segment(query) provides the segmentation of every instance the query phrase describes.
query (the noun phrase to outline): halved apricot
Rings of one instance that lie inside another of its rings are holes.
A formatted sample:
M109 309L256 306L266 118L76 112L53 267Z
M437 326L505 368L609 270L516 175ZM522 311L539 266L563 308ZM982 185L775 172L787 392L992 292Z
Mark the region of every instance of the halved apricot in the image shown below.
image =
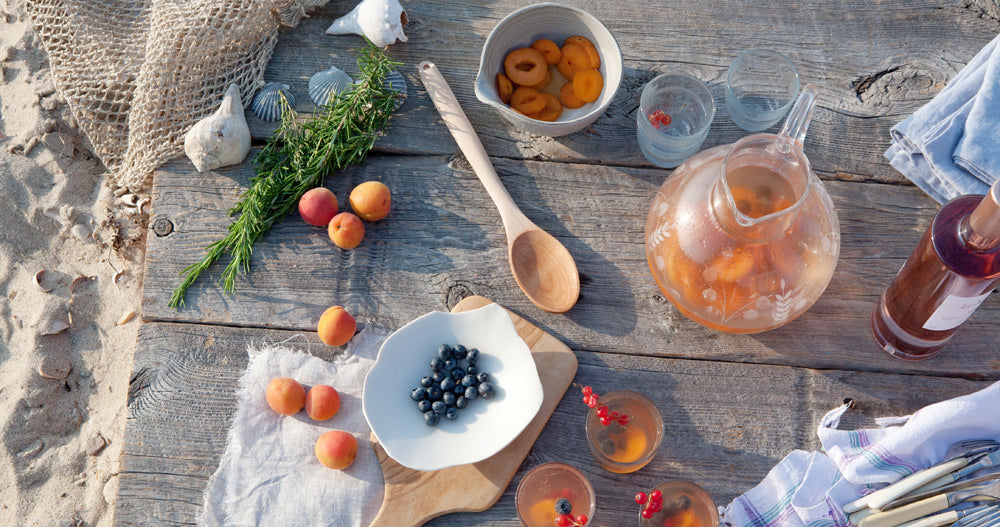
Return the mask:
M542 93L538 90L530 87L522 87L515 88L510 99L512 108L526 115L534 114L543 110L546 105L546 100Z
M562 105L557 97L547 92L543 92L542 95L545 101L545 105L542 110L529 116L535 119L548 122L553 122L561 115L562 109Z
M548 69L547 63L544 57L539 51L533 48L528 47L514 50L507 55L504 61L504 66L506 75L512 82L521 86L532 86L537 84L542 81Z
M579 71L590 68L590 59L586 51L581 46L571 43L563 46L561 50L561 57L559 62L556 67L560 74L568 80L572 80L575 74Z
M567 38L564 42L564 46L571 43L581 46L586 51L590 61L590 67L594 69L599 69L601 62L599 53L595 45L590 40L585 37L576 35Z
M595 69L586 69L577 72L572 81L573 91L580 100L587 102L594 102L599 98L603 88L604 81L599 71Z
M548 39L539 39L532 43L531 47L537 50L545 57L547 64L554 65L559 62L561 55L560 49L556 43Z
M586 103L574 94L572 82L565 82L560 91L559 98L563 106L567 108L574 109L582 107Z
M544 77L542 81L535 85L530 86L540 91L544 91L548 84L552 78L551 70L548 68L546 68L546 72Z
M505 104L509 104L514 87L510 79L502 73L498 73L496 77L498 95L501 101Z

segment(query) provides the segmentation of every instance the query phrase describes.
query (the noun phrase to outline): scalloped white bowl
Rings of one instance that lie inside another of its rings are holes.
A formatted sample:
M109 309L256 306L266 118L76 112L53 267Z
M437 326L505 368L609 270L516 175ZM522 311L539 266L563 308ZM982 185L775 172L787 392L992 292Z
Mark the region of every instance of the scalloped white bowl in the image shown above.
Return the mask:
M364 415L379 442L391 458L411 469L428 471L477 462L490 457L504 448L522 432L539 411L543 398L542 385L529 348L517 333L507 312L496 303L475 310L459 313L431 312L416 319L389 336L383 344L374 365L366 377L362 398ZM476 398L452 421L444 419L435 427L427 426L410 394L422 377L430 374L429 363L442 343L480 349L479 367L490 375L497 394L491 399Z
M619 88L623 73L623 60L620 48L612 33L597 18L578 8L552 3L542 3L524 7L513 12L500 21L487 38L482 51L480 65L475 86L475 94L479 100L493 107L506 119L519 129L539 135L555 137L571 134L584 128L600 117L613 100ZM512 109L501 101L497 92L496 75L501 72L504 59L509 52L529 45L537 39L546 38L559 44L572 35L582 35L593 42L601 57L600 71L604 78L604 88L598 100L576 109L565 108L555 122L546 122L532 119Z

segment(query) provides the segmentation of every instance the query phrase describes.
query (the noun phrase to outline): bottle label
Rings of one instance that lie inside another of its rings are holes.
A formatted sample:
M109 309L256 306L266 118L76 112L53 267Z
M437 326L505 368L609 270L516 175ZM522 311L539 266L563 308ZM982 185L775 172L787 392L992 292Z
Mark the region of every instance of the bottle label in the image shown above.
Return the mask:
M962 297L949 295L941 304L923 325L923 329L934 331L943 331L952 329L957 327L967 320L978 307L990 294L990 291L985 294L973 297Z

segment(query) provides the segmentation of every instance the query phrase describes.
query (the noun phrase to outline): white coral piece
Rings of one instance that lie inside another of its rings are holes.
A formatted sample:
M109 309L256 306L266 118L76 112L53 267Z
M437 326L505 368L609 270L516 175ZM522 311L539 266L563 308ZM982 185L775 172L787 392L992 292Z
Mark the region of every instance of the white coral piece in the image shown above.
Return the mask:
M325 33L334 35L347 34L356 34L365 36L379 48L383 48L397 41L406 42L408 39L403 30L403 26L407 23L407 15L397 0L364 0L348 14L338 19L327 29Z

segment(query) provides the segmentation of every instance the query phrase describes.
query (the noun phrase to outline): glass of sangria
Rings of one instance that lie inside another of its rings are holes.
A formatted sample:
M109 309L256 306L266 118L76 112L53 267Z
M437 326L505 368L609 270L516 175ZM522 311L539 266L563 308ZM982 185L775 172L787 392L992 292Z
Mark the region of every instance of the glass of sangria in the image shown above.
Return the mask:
M638 470L647 464L655 455L662 439L664 428L661 414L655 403L642 394L632 391L614 391L599 396L597 405L592 407L588 414L585 427L588 444L593 457L603 468L616 473L630 473Z
M536 466L522 477L515 494L515 501L518 518L523 527L551 527L558 524L559 516L569 516L562 521L568 527L576 527L587 525L595 512L596 498L592 485L579 470L567 464L556 462L550 462Z
M682 480L673 480L662 483L654 488L648 495L642 493L636 494L636 502L640 504L639 527L716 527L720 524L717 507L707 492L696 484Z

